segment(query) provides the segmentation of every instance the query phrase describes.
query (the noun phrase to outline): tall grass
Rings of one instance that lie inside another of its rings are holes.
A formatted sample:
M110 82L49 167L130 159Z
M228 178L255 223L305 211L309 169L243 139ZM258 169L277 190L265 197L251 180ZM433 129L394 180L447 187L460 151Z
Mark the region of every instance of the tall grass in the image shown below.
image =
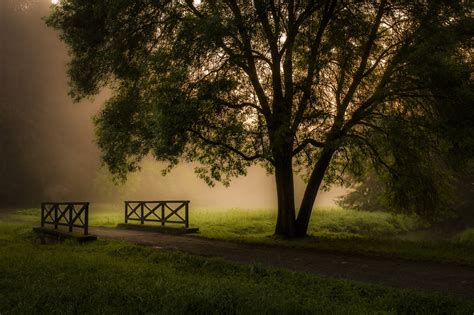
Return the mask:
M288 240L272 237L276 220L275 210L267 209L190 209L190 224L199 227L199 233L193 236L233 241L321 250L340 253L402 258L417 260L449 262L474 266L474 244L470 242L460 242L459 238L452 241L413 241L397 239L401 235L410 231L425 227L422 222L412 217L380 212L353 211L335 207L336 208L319 208L315 209L310 223L309 230L310 237L298 240ZM123 209L107 210L107 208L91 208L90 217L90 225L95 226L113 227L124 222ZM11 219L33 222L39 220L39 210L35 209L17 211Z
M407 290L399 290L364 284L266 268L254 265L248 266L237 265L217 259L195 257L175 252L160 251L115 241L100 240L91 244L81 245L71 242L53 245L38 245L28 226L7 225L0 222L0 313L5 314L313 314L363 314L367 313L394 314L470 314L474 308L474 302L435 294L424 294Z

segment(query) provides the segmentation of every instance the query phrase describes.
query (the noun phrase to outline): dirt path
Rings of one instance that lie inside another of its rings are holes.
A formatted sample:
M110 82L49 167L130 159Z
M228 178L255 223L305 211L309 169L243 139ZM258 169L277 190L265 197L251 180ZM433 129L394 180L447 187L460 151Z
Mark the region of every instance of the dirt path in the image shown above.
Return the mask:
M398 259L390 259L362 256L326 253L313 250L296 249L258 245L244 244L185 236L175 236L141 231L110 229L112 228L91 228L91 233L103 238L118 239L159 249L168 249L177 250L196 255L210 257L221 257L230 261L246 264L256 263L269 266L285 268L295 271L307 272L320 275L385 285L393 287L414 289L426 291L434 291L472 298L474 298L474 268L456 265L430 262L417 262Z

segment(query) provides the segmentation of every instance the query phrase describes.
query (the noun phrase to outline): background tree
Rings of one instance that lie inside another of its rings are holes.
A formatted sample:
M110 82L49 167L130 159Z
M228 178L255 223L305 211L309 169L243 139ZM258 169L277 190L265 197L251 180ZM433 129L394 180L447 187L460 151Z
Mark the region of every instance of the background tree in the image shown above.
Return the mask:
M337 198L336 204L344 208L356 210L369 211L387 211L391 210L386 197L387 190L385 183L374 170L369 170L363 178L350 178L350 186L353 190L346 194Z
M103 87L109 87L115 92L96 119L98 140L103 159L113 174L124 180L127 173L138 169L140 160L149 153L172 166L183 160L199 162L196 173L210 184L218 180L227 185L232 177L242 175L251 164L259 164L275 174L278 202L278 216L275 233L292 237L306 235L315 198L323 180L327 183L337 181L345 170L357 173L366 159L389 170L394 178L422 167L429 170L432 161L429 151L436 147L437 137L428 124L437 114L434 104L437 98L430 80L438 64L445 64L443 51L453 51L473 28L467 10L455 1L324 1L216 0L199 3L191 1L121 0L105 1L65 0L54 8L47 20L47 24L61 31L61 37L69 46L72 57L69 67L71 94L76 100L96 94ZM308 183L296 217L293 181L294 173L305 176ZM402 191L405 183L400 181L395 190Z
M375 170L369 165L365 166L366 171L359 176L353 176L349 180L355 190L339 199L338 203L342 206L349 208L362 210L389 210L403 212L415 209L417 214L425 214L425 220L442 222L444 227L453 228L466 228L474 223L474 110L474 90L472 86L472 48L465 42L460 40L456 49L444 49L425 55L426 65L430 66L429 73L433 74L426 77L431 86L431 93L437 97L433 105L437 114L435 119L430 119L430 130L436 133L438 149L429 151L432 155L431 160L438 160L438 166L431 168L418 168L416 171L420 180L417 186L416 181L405 179L412 187L405 190L403 198L398 197L402 202L392 199L398 193L389 187L395 182L386 169ZM445 61L442 63L430 61L441 58ZM450 37L462 35L450 33ZM432 186L423 193L419 191ZM429 185L423 183L427 178ZM439 176L440 171L444 176ZM433 178L435 182L429 182ZM415 173L411 172L410 177Z
M436 231L442 230L449 233L458 232L467 228L474 226L474 163L471 161L458 168L458 167L449 170L449 177L448 194L442 192L435 196L440 201L434 204L435 210L431 209L428 217L421 217L429 222ZM391 193L388 189L385 174L376 173L372 168L363 178L351 178L351 186L354 190L343 196L340 196L336 202L340 206L348 209L368 211L412 212L410 209L402 208L397 205L390 202ZM424 204L415 204L417 210L415 213L423 214L422 208Z

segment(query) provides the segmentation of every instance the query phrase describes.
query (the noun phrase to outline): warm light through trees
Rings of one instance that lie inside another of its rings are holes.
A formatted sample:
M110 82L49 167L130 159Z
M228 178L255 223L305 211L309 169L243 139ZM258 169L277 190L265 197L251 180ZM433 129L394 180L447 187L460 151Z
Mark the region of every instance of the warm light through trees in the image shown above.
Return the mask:
M214 181L228 183L231 177L243 175L251 164L259 164L275 174L278 203L278 218L275 233L292 237L305 235L316 195L324 179L326 183L338 182L346 171L360 175L368 159L376 167L387 171L393 183L393 200L398 200L406 191L405 187L417 190L419 180L425 184L424 188L411 193L426 194L435 201L441 187L438 183L443 163L433 151L444 150L434 124L438 117L436 105L444 98L432 88L441 82L436 74L442 68L446 76L467 76L470 71L458 66L457 48L465 42L473 28L468 10L456 1L262 1L143 1L98 1L66 0L54 8L47 23L58 30L70 49L72 58L68 71L71 82L71 95L77 100L94 95L107 85L115 92L96 120L98 140L105 162L112 173L123 179L129 171L136 171L143 157L150 154L172 166L181 161L192 161L200 163L195 172L210 184ZM293 180L294 172L306 176L308 184L297 215L295 206Z

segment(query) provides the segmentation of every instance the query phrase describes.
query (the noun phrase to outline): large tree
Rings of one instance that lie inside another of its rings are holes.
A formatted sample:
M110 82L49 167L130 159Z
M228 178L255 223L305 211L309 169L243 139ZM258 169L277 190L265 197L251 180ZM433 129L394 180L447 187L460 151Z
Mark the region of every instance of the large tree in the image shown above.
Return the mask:
M47 24L61 31L61 37L69 47L72 58L69 67L71 95L77 100L94 95L107 86L114 93L96 119L98 140L104 162L118 178L125 178L128 172L138 170L140 159L150 154L160 161L167 161L171 167L182 161L198 162L196 173L210 184L217 180L227 184L232 177L243 175L251 164L259 164L275 174L278 203L278 216L275 233L291 237L306 235L314 201L323 181L330 183L338 179L345 170L356 172L361 161L370 159L374 165L388 168L396 179L405 170L416 169L417 163L430 168L430 148L436 147L436 137L428 122L437 115L434 104L440 96L433 92L431 78L440 64L447 63L444 52L457 50L460 42L472 27L468 11L457 1L405 1L387 0L373 1L329 0L311 1L237 0L169 1L147 0L62 0L47 19ZM298 173L307 179L307 186L297 214L295 205L293 175ZM397 154L397 147L402 147L404 152L417 152L414 159Z

